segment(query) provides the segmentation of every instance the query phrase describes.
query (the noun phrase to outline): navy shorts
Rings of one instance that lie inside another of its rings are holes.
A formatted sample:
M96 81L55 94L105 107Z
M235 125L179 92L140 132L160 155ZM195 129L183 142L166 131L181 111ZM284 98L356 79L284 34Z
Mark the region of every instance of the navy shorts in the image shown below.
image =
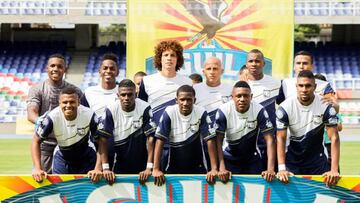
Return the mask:
M85 151L82 155L75 159L70 160L63 156L63 154L60 149L56 147L54 152L52 170L53 174L85 174L89 171L94 169L95 168L96 160L96 153L94 149L95 148L88 147L87 151Z
M227 170L232 172L234 174L261 174L261 173L263 170L263 161L260 157L258 153L251 158L246 161L244 161L236 159L231 159L224 157L225 166Z

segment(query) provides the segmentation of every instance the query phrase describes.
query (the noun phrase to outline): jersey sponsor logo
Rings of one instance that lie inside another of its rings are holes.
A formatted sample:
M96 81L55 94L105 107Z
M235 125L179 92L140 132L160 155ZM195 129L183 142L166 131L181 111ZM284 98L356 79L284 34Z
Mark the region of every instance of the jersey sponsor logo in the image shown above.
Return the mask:
M256 127L257 122L255 121L249 121L246 123L246 127L250 129L255 129Z
M132 125L135 129L137 129L141 127L141 121L139 120L133 120Z
M77 128L77 134L81 136L85 136L86 134L86 127L84 128Z
M198 124L190 124L190 130L192 133L196 133L197 132L199 128Z
M322 122L322 115L313 115L313 120L314 124L321 124Z
M271 93L271 90L264 89L263 92L263 96L266 97L270 97Z

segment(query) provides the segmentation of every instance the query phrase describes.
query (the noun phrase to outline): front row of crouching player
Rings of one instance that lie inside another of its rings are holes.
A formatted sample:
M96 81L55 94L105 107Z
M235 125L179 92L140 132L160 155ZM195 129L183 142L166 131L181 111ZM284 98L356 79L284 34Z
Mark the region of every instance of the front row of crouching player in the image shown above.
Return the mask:
M40 165L40 152L39 148L41 140L53 132L58 142L58 146L54 153L53 170L55 174L84 173L89 172L92 181L96 181L103 176L110 183L114 182L116 174L130 174L139 173L139 182L144 183L151 174L155 178L155 185L161 185L165 182L164 173L173 174L207 174L206 178L209 183L214 183L217 176L222 182L227 182L232 174L261 174L265 180L272 181L275 177L275 170L276 148L278 156L279 170L277 176L280 181L287 182L290 174L325 175L327 186L336 185L339 178L338 168L339 158L339 139L336 126L337 122L336 111L330 104L324 104L314 93L316 86L313 75L311 71L301 71L297 78L297 97L289 98L284 101L277 110L277 147L274 138L275 128L269 118L268 112L259 104L252 100L252 94L250 86L244 81L240 81L235 84L232 91L232 100L220 106L216 114L215 124L212 123L205 109L199 106L195 105L196 97L194 89L188 85L181 86L176 93L176 104L166 108L160 119L157 127L152 119L152 110L149 104L137 98L135 84L127 79L120 82L118 90L118 100L108 105L103 115L98 119L93 111L79 104L79 99L74 89L70 88L62 90L60 97L60 106L44 116L39 122L34 137L32 155L34 163L33 178L40 182L45 174ZM116 158L113 169L109 167L107 151L107 139L114 137ZM326 128L332 145L332 160L331 167L327 160L327 155L323 143L323 132ZM256 143L259 138L266 140L268 158L265 166ZM166 161L162 161L164 146L169 149ZM211 164L206 163L204 146L206 146ZM285 146L287 135L291 141Z

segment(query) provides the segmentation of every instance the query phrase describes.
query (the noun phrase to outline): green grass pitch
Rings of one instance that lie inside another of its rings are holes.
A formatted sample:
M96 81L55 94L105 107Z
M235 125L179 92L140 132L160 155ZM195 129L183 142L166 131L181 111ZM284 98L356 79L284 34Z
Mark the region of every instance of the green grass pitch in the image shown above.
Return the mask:
M31 141L30 139L0 139L0 174L31 174L32 164L30 153ZM341 142L341 148L340 167L342 175L360 175L360 142Z

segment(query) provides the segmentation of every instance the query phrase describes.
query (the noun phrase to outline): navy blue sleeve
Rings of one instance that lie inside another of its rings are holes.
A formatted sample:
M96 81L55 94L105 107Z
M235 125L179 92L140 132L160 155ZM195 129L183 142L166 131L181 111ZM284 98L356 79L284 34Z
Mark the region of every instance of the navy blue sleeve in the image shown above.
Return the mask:
M158 126L156 130L155 137L160 139L163 140L168 140L170 135L171 125L171 120L166 111L164 111L160 119L159 125Z
M90 107L85 95L84 93L80 100L80 104L86 107Z
M281 87L280 85L279 93L276 99L276 102L278 105L285 100L285 97L283 89L283 80L281 80Z
M93 113L90 123L90 128L91 136L95 139L97 139L97 134L98 124L99 120L95 113Z
M215 132L212 127L212 123L211 120L208 115L206 111L205 111L202 116L200 120L200 127L199 132L200 130L200 135L201 135L204 141L206 141L216 136Z
M215 122L214 127L217 133L224 134L225 134L225 131L227 127L227 120L223 112L219 109L218 110L216 114Z
M111 111L107 108L106 108L104 113L99 120L97 135L98 136L100 136L108 138L112 136L113 136L114 124L113 116L112 115Z
M273 125L270 120L269 115L265 109L264 107L259 113L257 117L257 119L260 131L262 134L265 133L269 132L273 133L274 132L274 128Z
M276 124L277 130L286 130L288 128L289 124L289 122L288 115L284 109L281 106L277 109L276 114Z
M323 94L325 95L330 93L334 93L335 92L331 86L330 83L328 83L325 88Z
M147 102L148 100L148 95L145 90L144 82L142 80L140 84L138 98L142 100Z
M53 130L53 122L50 116L46 116L42 121L40 121L35 131L36 131L37 136L38 136L42 139L44 139L48 137Z
M337 113L335 109L332 105L329 105L325 111L323 118L323 123L324 121L325 125L330 127L331 126L337 126L338 122L338 117L336 115Z
M156 126L154 122L152 116L153 118L152 110L150 106L146 108L143 115L143 130L145 135L148 136L154 136L155 130L156 130Z

